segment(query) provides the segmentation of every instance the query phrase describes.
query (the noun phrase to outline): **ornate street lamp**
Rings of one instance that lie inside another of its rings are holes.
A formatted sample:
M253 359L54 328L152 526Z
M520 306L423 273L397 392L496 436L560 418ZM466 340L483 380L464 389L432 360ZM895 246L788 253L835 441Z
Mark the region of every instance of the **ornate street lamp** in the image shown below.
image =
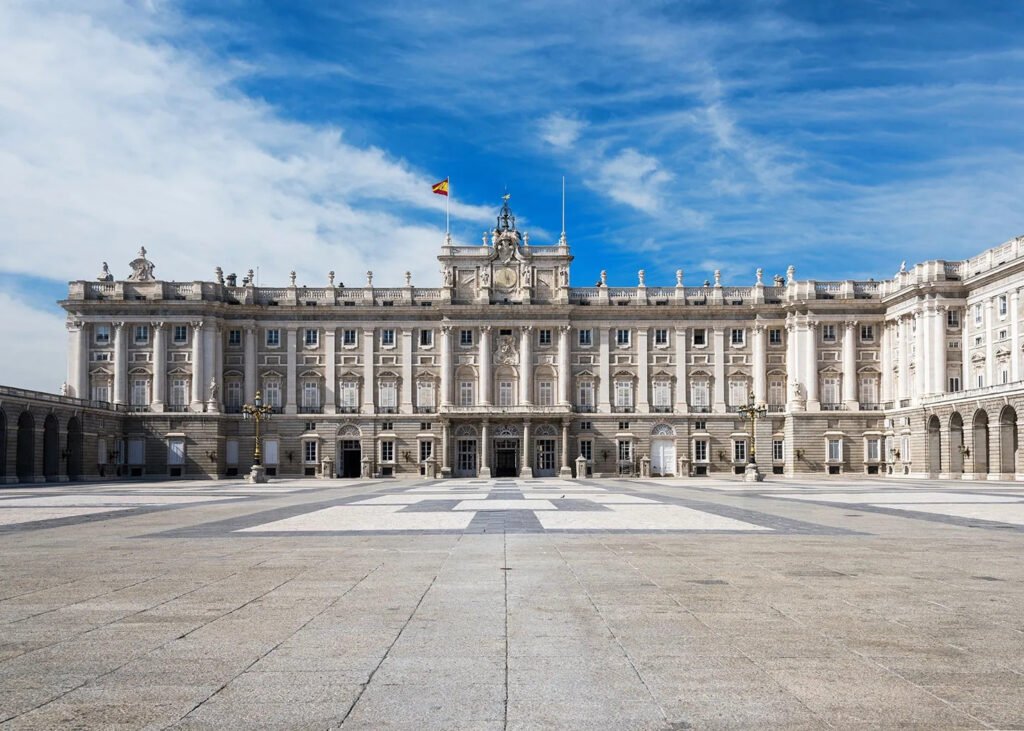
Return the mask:
M267 480L264 469L261 463L261 439L260 428L262 420L271 418L272 407L263 404L260 391L256 391L254 403L242 405L243 419L252 419L255 423L255 444L252 467L247 481L251 483L265 483Z
M767 407L756 405L754 393L750 393L747 404L738 408L738 412L750 419L750 447L744 475L745 481L761 481L765 478L758 468L756 461L756 422L758 418L763 418L767 413Z

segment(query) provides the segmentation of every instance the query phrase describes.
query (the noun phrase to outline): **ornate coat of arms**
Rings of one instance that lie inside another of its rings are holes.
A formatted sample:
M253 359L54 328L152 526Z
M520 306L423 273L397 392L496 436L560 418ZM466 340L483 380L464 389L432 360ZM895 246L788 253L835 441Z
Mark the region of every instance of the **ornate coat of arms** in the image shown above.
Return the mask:
M510 335L501 335L498 339L497 346L495 354L496 360L499 364L516 364L519 359L518 349L515 337Z

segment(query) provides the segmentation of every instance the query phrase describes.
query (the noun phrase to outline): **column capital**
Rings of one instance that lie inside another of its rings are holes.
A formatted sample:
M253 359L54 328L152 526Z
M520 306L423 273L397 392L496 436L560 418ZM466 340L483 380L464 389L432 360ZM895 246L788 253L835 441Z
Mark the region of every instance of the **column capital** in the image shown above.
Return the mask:
M159 331L163 329L166 323L162 321L152 321L150 324L154 331Z
M119 331L123 329L125 327L126 323L125 321L114 321L112 324L115 329L115 330Z
M480 326L480 331L483 333L488 333L493 329L491 325L487 324Z
M860 321L854 320L846 320L845 325L846 329L849 330L853 329L857 327Z
M439 328L442 334L446 336L450 334L453 328L452 324L442 324Z
M522 325L521 324L520 329L523 334L527 334L531 332L534 328L534 326L532 325Z
M191 326L195 329L199 329L203 327L204 323L202 320L195 320L190 322Z
M572 324L562 324L558 326L558 328L560 333L568 334L572 328Z

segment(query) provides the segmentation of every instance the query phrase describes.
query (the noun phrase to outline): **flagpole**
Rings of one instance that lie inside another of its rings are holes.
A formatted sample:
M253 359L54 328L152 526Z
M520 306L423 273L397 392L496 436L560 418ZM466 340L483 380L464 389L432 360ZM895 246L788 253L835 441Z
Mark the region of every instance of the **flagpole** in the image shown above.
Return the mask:
M562 230L561 232L564 238L565 232L565 177L563 174L562 179Z
M450 177L448 177L448 195L446 195L446 235L450 234L450 223L449 210L451 194L451 188Z

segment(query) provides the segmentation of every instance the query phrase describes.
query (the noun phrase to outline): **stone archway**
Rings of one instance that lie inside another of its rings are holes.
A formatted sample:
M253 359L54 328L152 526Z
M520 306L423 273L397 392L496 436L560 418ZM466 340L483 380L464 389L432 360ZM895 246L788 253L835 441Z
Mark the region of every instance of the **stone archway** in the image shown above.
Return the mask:
M1001 411L999 417L999 473L1011 475L1016 472L1016 457L1018 446L1017 417L1015 409L1007 404Z
M43 474L46 481L51 482L58 481L60 476L60 446L59 423L56 416L51 413L44 419L43 446Z
M941 455L941 428L938 416L933 414L929 419L927 425L927 430L928 434L927 441L928 471L931 476L937 476L941 471L942 466Z
M963 417L957 412L954 412L951 416L949 422L949 453L950 471L951 475L961 476L964 470L964 456L963 452L964 444Z
M974 473L980 475L989 473L989 419L987 413L983 410L979 410L974 414L973 425L973 447L972 451L974 468Z
M19 415L17 427L16 462L16 474L18 482L32 482L35 478L35 423L34 418L30 412L24 411Z
M84 436L81 422L78 417L73 417L68 421L67 430L67 475L69 480L76 481L82 478L84 459Z

